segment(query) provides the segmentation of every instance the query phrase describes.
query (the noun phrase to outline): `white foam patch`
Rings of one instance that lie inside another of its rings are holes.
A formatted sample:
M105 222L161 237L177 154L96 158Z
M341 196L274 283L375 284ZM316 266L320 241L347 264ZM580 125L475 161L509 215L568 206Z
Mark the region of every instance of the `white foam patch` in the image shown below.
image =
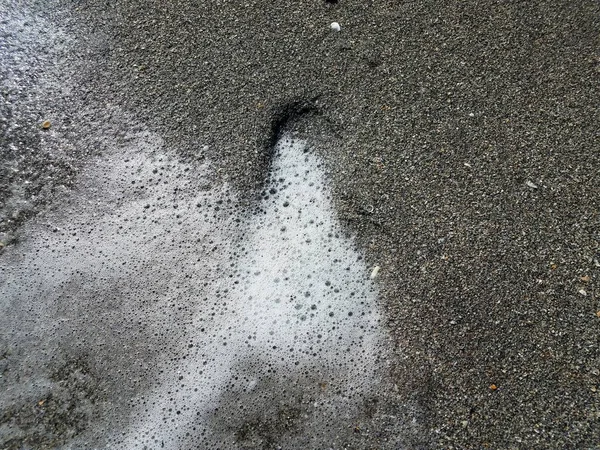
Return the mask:
M277 146L270 178L259 206L246 223L247 232L234 248L232 272L222 277L214 287L220 293L194 321L194 354L171 369L151 398L156 405L145 413L139 411L140 419L121 448L189 448L216 448L220 445L259 445L268 438L255 429L275 423L268 432L287 448L302 448L308 442L321 442L326 437L333 443L341 425L355 416L370 388L379 382L379 361L382 337L376 293L361 256L350 239L343 237L331 205L330 193L318 158L307 151L305 143L285 140ZM276 424L280 414L309 396L311 402L289 434L285 424ZM192 427L196 432L196 439L187 435Z
M164 150L162 141L150 132L131 135L128 146L99 159L80 177L78 190L27 230L21 244L7 249L0 263L0 342L8 353L0 403L12 411L40 403L70 409L72 417L82 418L67 435L57 438L64 448L183 448L361 448L373 438L353 432L359 424L374 424L386 438L379 448L395 448L403 424L393 418L381 426L372 406L390 386L381 383L386 345L376 287L360 251L338 224L321 162L303 142L286 139L278 144L263 195L251 211L242 210L235 194L227 186L214 183L209 164L183 164ZM26 435L27 429L0 429L11 440Z
M227 211L235 197L226 186L213 183L209 164L184 164L164 150L162 140L154 134L133 132L126 138L130 143L124 148L108 141L111 152L89 164L79 178L77 190L56 201L54 210L48 211L24 229L19 243L6 249L0 261L0 407L7 417L30 411L33 404L38 406L37 415L60 414L67 422L56 431L50 422L42 420L33 431L51 443L63 443L66 448L93 448L89 441L101 448L106 444L107 431L125 428L129 418L132 399L154 382L167 356L176 354L193 316L197 315L198 300L207 296L206 284L217 278L230 241L236 233L234 224L221 225L230 217ZM26 421L21 425L9 422L0 427L0 436L18 443L32 432L32 425ZM114 115L125 129L129 120L115 108Z

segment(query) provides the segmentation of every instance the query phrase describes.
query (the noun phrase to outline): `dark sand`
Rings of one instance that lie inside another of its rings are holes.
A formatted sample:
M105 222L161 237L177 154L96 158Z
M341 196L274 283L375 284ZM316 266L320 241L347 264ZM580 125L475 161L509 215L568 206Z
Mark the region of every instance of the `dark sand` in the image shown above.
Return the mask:
M215 183L229 181L251 201L258 196L268 167L269 148L282 126L310 140L327 164L340 219L358 238L371 265L379 265L382 297L397 352L392 375L400 396L418 409L419 432L404 444L409 448L595 448L600 445L600 330L598 282L600 275L600 5L594 1L478 2L341 0L334 6L323 1L239 1L147 0L32 2L29 9L68 30L76 44L61 51L60 67L78 68L67 76L74 90L39 99L78 144L59 157L51 173L40 152L7 151L9 144L29 139L31 147L43 150L53 145L39 127L45 113L28 112L24 94L10 91L15 106L3 106L8 121L24 123L23 129L0 135L4 161L17 161L21 170L38 165L43 176L32 181L41 193L27 212L8 217L10 191L25 181L5 169L0 182L5 247L18 245L19 230L39 210L53 204L55 185L65 185L101 146L85 139L103 118L105 104L117 105L162 137L186 161L209 159L215 163ZM88 122L68 123L82 105L101 105L87 112ZM44 44L24 44L30 53L44 53ZM331 21L340 22L341 32L330 31Z

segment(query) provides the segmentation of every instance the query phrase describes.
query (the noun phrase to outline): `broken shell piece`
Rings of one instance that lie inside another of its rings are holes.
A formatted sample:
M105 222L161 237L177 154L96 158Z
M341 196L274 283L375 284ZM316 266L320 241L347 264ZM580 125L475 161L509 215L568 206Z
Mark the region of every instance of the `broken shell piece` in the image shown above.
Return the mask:
M339 32L341 29L340 24L337 22L332 22L330 26L330 28L334 31L335 31Z
M372 279L376 278L380 269L380 267L379 266L375 266L372 271L370 277Z
M526 185L529 187L533 189L537 189L538 187L537 185L530 181L528 181L527 180Z

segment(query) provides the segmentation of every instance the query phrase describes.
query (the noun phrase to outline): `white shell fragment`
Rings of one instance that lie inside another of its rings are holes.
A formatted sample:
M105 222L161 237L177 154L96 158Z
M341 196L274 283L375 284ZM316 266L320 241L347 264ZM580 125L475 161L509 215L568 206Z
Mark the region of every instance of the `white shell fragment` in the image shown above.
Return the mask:
M528 181L527 180L526 185L529 187L533 189L537 189L539 187L536 184L530 181Z
M372 270L370 277L372 279L376 278L380 269L380 267L379 266L375 266Z
M330 28L334 31L339 32L341 29L340 24L337 22L332 22L330 26Z

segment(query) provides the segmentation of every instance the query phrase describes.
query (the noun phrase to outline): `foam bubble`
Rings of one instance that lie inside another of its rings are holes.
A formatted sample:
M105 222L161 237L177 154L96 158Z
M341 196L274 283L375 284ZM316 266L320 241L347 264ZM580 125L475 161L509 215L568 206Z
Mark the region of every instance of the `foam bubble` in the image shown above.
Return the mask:
M76 420L70 432L55 438L65 448L257 448L280 446L287 449L341 447L363 448L372 438L352 428L373 426L387 438L380 448L396 448L402 426L399 420L384 423L379 409L390 386L385 383L386 338L376 288L360 252L338 223L321 161L305 142L284 138L277 146L262 196L248 208L228 185L216 181L210 163L183 163L173 156L155 133L134 132L126 145L98 158L80 176L78 189L28 227L20 244L7 249L0 262L5 278L0 283L0 338L8 353L0 403L25 409L39 401L60 402L56 408L69 407ZM23 435L27 430L14 428L10 437Z
M379 380L382 331L375 287L370 280L362 258L351 239L344 237L331 206L330 194L319 159L302 142L285 139L277 146L269 179L259 208L262 214L245 216L246 231L233 249L236 284L231 284L225 274L213 284L213 289L222 295L215 305L218 315L198 315L189 330L198 355L172 367L153 396L162 399L138 421L123 444L123 449L153 444L143 436L151 435L166 448L178 448L183 440L188 446L201 444L188 435L190 426L205 430L202 445L212 448L223 442L233 445L255 440L276 439L288 448L302 448L301 442L318 442L339 432L339 417L357 416L364 397ZM283 410L294 407L306 396L310 397L310 404L294 422L293 428L277 421ZM179 373L185 374L186 386L179 386ZM263 421L272 425L264 429ZM189 405L187 409L174 405Z

